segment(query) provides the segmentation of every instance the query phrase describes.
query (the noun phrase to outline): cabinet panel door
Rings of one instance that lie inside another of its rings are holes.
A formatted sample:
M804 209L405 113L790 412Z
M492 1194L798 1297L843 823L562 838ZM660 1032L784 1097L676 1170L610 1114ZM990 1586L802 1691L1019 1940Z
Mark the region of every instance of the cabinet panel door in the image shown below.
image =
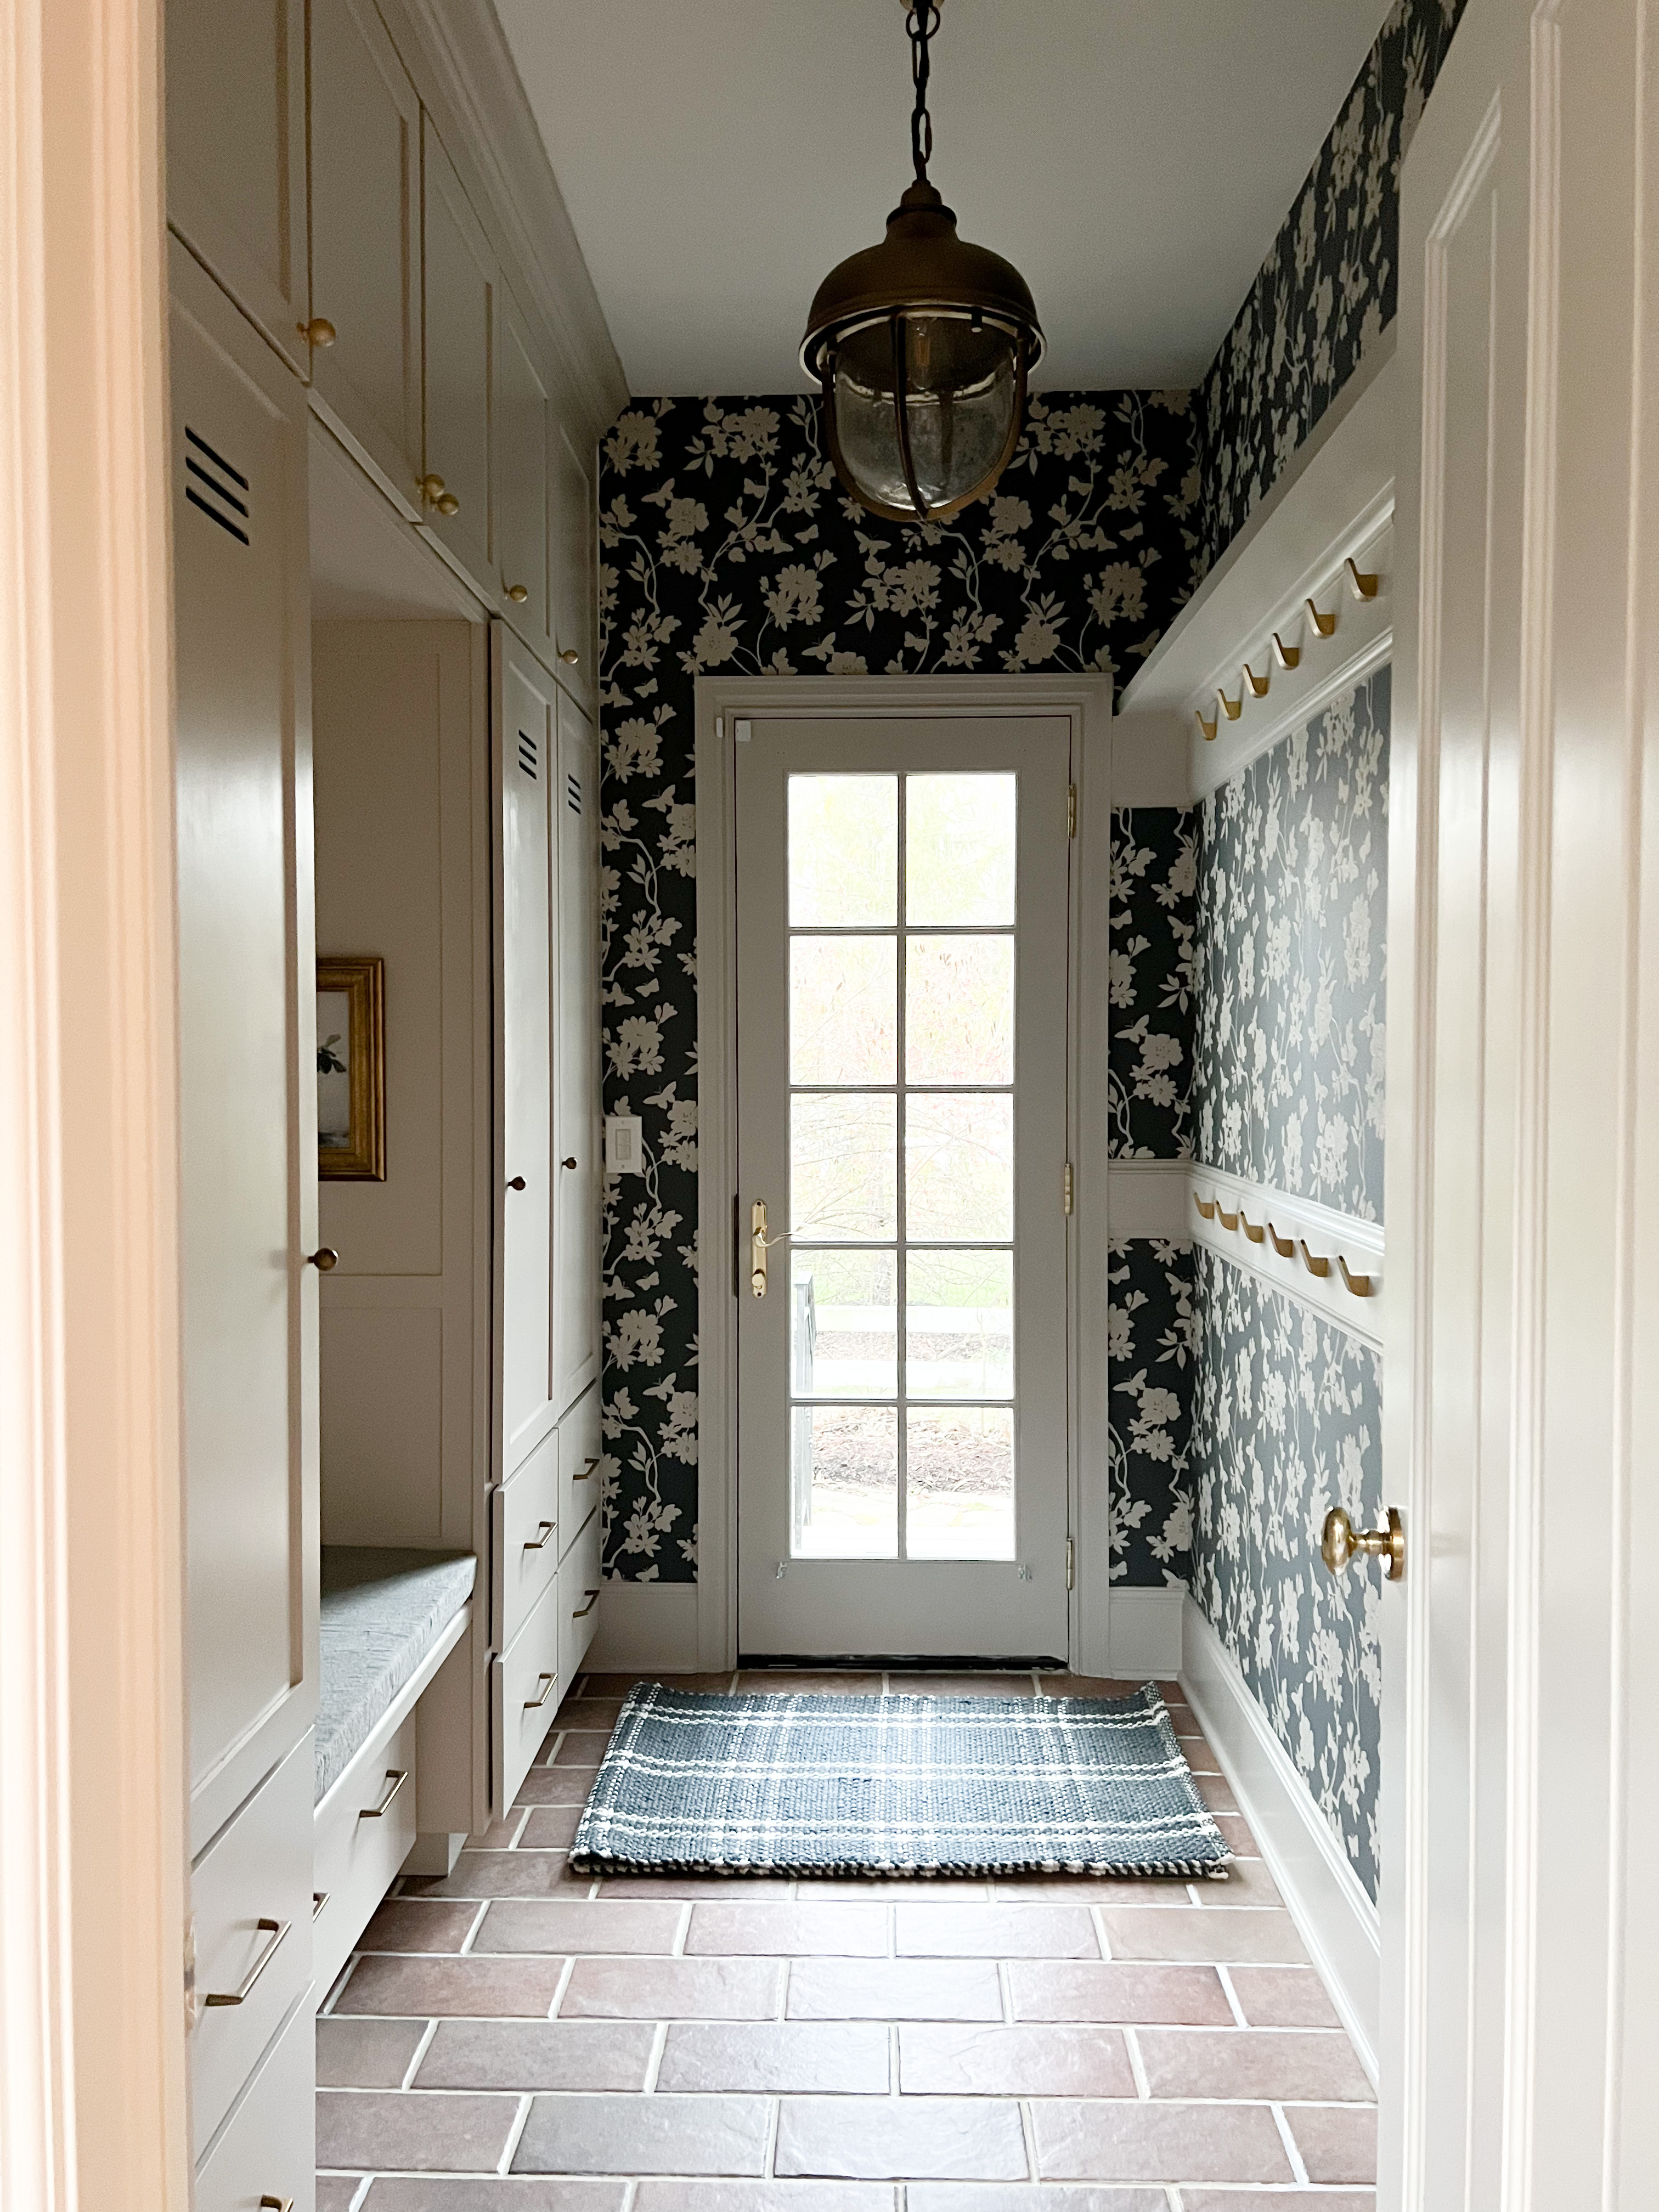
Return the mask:
M550 441L556 434L549 393L530 328L505 288L501 294L497 496L503 614L544 662L553 658L550 544Z
M308 346L297 326L308 319L305 119L305 0L166 0L166 76L168 220L249 314L303 374L308 368Z
M417 96L370 0L310 0L311 298L315 313L333 324L337 340L313 355L313 386L339 426L413 514L422 465L421 372L420 113Z
M556 1148L559 1161L555 1217L555 1386L559 1410L572 1403L596 1376L599 1368L600 1151L597 834L598 791L597 747L592 724L568 698L559 702L559 775L556 801L559 849L558 987L556 1066Z
M301 390L187 253L172 250L171 373L176 658L176 817L179 981L184 1447L188 1486L191 1768L198 1842L214 1832L311 1723L316 1699L317 1273L304 1262L316 1243L316 1091L307 649L305 402Z
M562 680L592 712L596 702L597 635L595 623L597 544L597 512L594 489L594 455L580 451L566 422L560 422L554 441L555 645L561 664Z
M499 276L495 257L428 114L422 113L423 256L424 474L441 478L447 495L459 501L457 512L446 517L428 504L425 520L492 604L497 600L496 549L492 507L491 453L495 431L496 321Z
M555 686L498 624L493 632L496 665L495 756L501 830L498 863L498 1096L501 1121L497 1164L501 1212L497 1275L502 1480L508 1478L551 1428L556 1414L552 1364L553 1067L554 944L557 855L550 817L558 770Z

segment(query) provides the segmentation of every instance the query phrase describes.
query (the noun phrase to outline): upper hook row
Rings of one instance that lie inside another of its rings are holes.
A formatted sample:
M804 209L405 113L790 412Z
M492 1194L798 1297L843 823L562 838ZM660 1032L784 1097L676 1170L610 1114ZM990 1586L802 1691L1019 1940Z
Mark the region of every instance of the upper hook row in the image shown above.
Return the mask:
M1298 1250L1308 1272L1319 1279L1329 1278L1332 1262L1328 1256L1314 1255L1304 1240L1281 1237L1270 1218L1260 1225L1250 1224L1241 1205L1236 1212L1228 1214L1218 1197L1207 1202L1194 1192L1194 1202L1201 1217L1207 1220L1217 1219L1230 1232L1242 1229L1249 1240L1258 1244L1268 1238L1280 1258L1293 1259ZM1342 1281L1349 1291L1358 1297L1374 1296L1379 1285L1374 1274L1352 1273L1342 1253L1334 1255Z
M1222 714L1230 721L1238 720L1242 714L1246 693L1257 699L1267 696L1271 684L1272 659L1258 677L1248 661L1243 665L1240 692L1237 698L1229 699L1224 687L1217 690L1218 711L1206 721L1200 710L1194 709L1199 726L1206 741L1215 741ZM1356 599L1364 603L1377 598L1381 578L1376 573L1361 572L1350 555L1343 566L1349 587ZM1338 610L1322 614L1311 597L1304 604L1314 635L1327 640L1337 630ZM1284 670L1295 669L1300 661L1303 647L1285 645L1277 630L1272 633L1273 657Z

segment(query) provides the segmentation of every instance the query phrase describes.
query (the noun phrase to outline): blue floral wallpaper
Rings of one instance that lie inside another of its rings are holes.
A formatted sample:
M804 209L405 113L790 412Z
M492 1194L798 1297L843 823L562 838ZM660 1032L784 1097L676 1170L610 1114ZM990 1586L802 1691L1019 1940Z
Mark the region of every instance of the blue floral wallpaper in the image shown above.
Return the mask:
M1331 1577L1317 1553L1324 1514L1336 1504L1370 1527L1382 1509L1380 1461L1381 1359L1376 1352L1260 1279L1199 1246L1195 1254L1198 1337L1191 1452L1195 1488L1194 1591L1373 1899L1377 1890L1376 1792L1379 1765L1381 1578L1375 1571Z
M1181 1158L1189 1156L1189 1096L1196 975L1197 822L1192 811L1170 808L1143 808L1113 811L1110 881L1109 988L1112 1024L1109 1052L1109 1156L1119 1158Z
M1466 0L1395 0L1361 71L1200 388L1204 456L1200 501L1206 567L1218 558L1395 314L1400 165L1446 55Z
M600 477L604 1085L605 1110L642 1115L647 1173L609 1185L605 1227L605 1554L608 1574L627 1579L695 1580L696 1526L696 1102L693 687L697 674L1103 669L1127 679L1192 591L1198 542L1199 447L1188 393L1050 393L1032 401L1020 446L996 493L946 525L915 529L877 521L840 494L823 451L817 403L796 398L637 402L602 443ZM1174 1113L1160 1084L1136 1101L1142 1147ZM1179 854L1160 864L1166 890Z
M1200 811L1192 1118L1195 1155L1206 1164L1328 1205L1364 1220L1382 1213L1387 905L1387 807L1390 671L1385 666L1274 746L1204 802Z
M1109 1374L1110 1581L1128 1586L1185 1583L1190 1579L1194 1504L1188 1451L1197 1345L1191 1244L1143 1238L1113 1242L1109 1250L1107 1355Z

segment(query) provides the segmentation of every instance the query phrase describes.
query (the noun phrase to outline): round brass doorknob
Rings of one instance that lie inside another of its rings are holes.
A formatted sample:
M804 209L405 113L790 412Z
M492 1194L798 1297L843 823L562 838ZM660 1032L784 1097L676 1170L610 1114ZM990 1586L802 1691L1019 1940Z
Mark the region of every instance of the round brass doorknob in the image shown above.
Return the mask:
M336 343L337 334L335 326L326 319L319 317L297 325L300 333L313 349L323 349L331 346Z
M580 659L579 652L574 648L561 649L558 656L563 664L573 666L578 665Z
M459 513L461 502L454 494L445 491L434 502L438 513L447 519Z
M321 1273L331 1272L338 1263L338 1253L331 1248L323 1247L307 1256L307 1263L313 1266Z
M526 586L521 584L516 584L507 587L506 595L508 600L516 605L524 605L527 601L529 594Z
M1405 1573L1405 1542L1403 1527L1398 1510L1388 1508L1386 1528L1357 1532L1347 1513L1339 1507L1328 1513L1322 1529L1321 1552L1327 1568L1334 1576L1342 1573L1355 1556L1370 1556L1382 1559L1387 1580L1400 1580Z

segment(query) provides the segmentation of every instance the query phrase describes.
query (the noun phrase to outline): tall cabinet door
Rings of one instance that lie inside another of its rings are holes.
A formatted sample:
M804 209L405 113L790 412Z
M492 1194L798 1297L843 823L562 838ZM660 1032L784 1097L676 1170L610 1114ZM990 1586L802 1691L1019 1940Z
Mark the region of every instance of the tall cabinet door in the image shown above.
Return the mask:
M312 301L315 314L334 325L335 341L313 353L313 386L337 425L392 489L407 514L416 513L422 465L421 336L420 113L418 98L370 0L310 0L310 157Z
M553 655L552 565L550 539L551 442L557 436L550 396L529 325L505 288L501 297L497 495L501 574L505 617L541 659L550 664Z
M568 689L592 712L597 702L596 571L597 568L597 507L594 489L595 457L574 441L569 428L562 421L553 443L555 646Z
M298 326L309 319L307 238L305 0L166 0L167 188L168 220L295 366L305 374L309 348Z
M555 1380L558 1407L567 1407L598 1375L599 1351L599 1223L601 1155L599 1048L597 744L592 724L568 698L560 697L558 722L559 774L556 797L559 849L558 979L556 1043L556 1150L558 1158L555 1226Z
M425 520L489 599L495 599L496 540L492 508L492 447L495 423L498 270L493 252L428 115L422 113L423 248L424 475L441 480L444 490L433 498L457 503L451 511L428 503Z
M177 683L176 783L179 973L184 1442L188 1501L192 1827L198 1849L307 1729L317 1702L317 1377L316 1172L314 991L306 560L306 426L303 392L188 255L172 249L171 367Z
M498 1251L496 1339L500 1350L501 1480L508 1478L552 1427L556 1413L553 1366L552 1243L555 1200L553 1159L553 998L556 978L554 937L558 859L552 807L558 769L556 691L550 678L500 624L493 625L494 750L499 811L496 897L497 950Z

